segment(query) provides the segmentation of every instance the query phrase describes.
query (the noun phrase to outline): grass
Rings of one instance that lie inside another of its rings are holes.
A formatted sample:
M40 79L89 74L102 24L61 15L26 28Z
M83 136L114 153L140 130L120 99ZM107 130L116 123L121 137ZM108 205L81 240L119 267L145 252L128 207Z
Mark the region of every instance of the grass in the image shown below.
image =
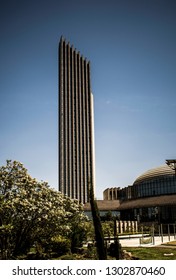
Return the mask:
M176 241L172 241L165 243L162 245L171 246L169 245L173 246L176 246Z
M140 260L176 260L176 248L158 247L123 247L126 251L131 252L133 256L134 256ZM170 245L169 243L168 245ZM168 255L165 255L166 254Z

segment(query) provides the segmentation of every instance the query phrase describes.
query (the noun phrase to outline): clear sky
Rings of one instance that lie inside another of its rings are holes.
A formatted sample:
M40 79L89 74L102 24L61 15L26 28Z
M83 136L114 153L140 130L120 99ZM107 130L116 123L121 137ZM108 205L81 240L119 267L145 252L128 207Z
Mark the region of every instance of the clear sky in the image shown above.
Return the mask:
M165 159L176 158L176 17L176 0L166 0L45 0L1 0L0 5L0 166L5 164L7 159L17 160L23 163L31 175L39 180L48 181L51 187L57 188L58 182L58 45L61 35L91 61L91 81L94 98L95 130L96 169L96 198L102 198L103 190L111 186L117 186L124 187L132 184L137 176L149 169L165 163Z

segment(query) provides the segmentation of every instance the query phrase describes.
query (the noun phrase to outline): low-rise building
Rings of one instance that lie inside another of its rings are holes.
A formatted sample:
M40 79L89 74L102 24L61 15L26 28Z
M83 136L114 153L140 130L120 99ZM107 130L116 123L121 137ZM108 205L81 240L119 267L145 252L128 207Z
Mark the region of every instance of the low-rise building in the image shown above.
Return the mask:
M98 200L97 203L100 211L100 215L105 215L108 211L112 211L113 215L115 215L121 220L128 221L132 221L145 222L154 221L160 223L176 223L176 174L175 170L176 160L168 160L165 165L159 167L153 168L145 172L136 178L133 184L127 187L123 188L115 187L106 189L103 194L104 200ZM90 205L86 204L84 207L86 213L90 212Z

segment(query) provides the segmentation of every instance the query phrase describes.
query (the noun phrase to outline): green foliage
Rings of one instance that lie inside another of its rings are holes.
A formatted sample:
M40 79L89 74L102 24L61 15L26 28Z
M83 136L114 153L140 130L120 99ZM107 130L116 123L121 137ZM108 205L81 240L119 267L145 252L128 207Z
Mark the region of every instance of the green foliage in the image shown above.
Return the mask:
M103 215L105 216L101 216L101 220L104 221L112 221L114 218L112 214L112 211L108 211L108 212Z
M95 238L95 234L94 229L93 222L94 221L90 220L85 223L84 224L84 228L86 232L86 240L89 241L93 241Z
M76 201L71 200L55 190L50 188L46 182L39 182L28 174L27 171L22 164L16 161L12 161L8 160L6 166L0 167L0 258L5 259L11 259L23 254L27 254L32 246L35 244L40 247L51 242L56 236L61 236L71 242L75 228L79 232L80 240L84 239L84 223L87 219L83 212L82 206Z
M109 223L107 220L106 222L102 222L102 226L104 234L104 236L109 238L113 236L114 234L113 225L114 227L114 222L113 221L109 221Z
M58 257L67 254L71 252L71 243L70 239L67 238L63 236L59 235L51 238L51 239L47 244L43 244L43 247L42 247L49 257Z

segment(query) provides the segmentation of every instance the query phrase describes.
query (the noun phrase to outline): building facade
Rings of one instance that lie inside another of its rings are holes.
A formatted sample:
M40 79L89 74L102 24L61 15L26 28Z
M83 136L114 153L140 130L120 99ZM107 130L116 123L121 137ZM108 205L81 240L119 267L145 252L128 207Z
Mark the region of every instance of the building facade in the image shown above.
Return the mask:
M119 194L119 198L121 202L119 208L120 214L122 220L137 220L141 222L154 221L160 223L175 223L176 219L176 177L174 168L173 170L169 165L164 165L148 170L136 178L132 186L127 187L122 189Z
M94 169L95 164L94 151L94 128L93 105L93 96L91 92L90 71L90 62L86 59L72 46L62 37L61 37L59 45L59 191L72 199L76 199L80 202L85 203L89 200L89 186L91 183L95 187L95 174Z
M106 200L117 200L119 197L120 187L110 187L112 188L107 188L103 193L103 199Z
M133 184L129 186L123 188L115 187L106 189L103 194L104 200L100 201L97 201L98 206L100 211L100 215L104 215L110 211L116 215L116 217L122 221L135 221L143 223L150 222L154 222L159 224L176 223L176 160L165 161L167 164L154 168L148 170L136 178ZM89 213L91 210L90 205L87 203L84 208L86 213L90 214Z

